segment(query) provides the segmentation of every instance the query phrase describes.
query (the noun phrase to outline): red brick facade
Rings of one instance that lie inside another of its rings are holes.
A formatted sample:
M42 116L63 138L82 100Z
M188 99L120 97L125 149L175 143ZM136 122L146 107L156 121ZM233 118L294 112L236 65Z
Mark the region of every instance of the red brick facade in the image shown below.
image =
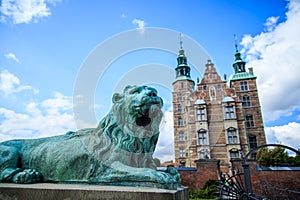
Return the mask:
M220 160L220 166L222 171L228 171L231 167L230 159L235 158L239 158L239 150L242 150L245 154L251 149L266 143L261 110L257 89L256 78L252 73L245 72L245 63L240 59L240 55L238 51L236 53L236 60L234 64L235 73L228 86L227 80L222 80L210 59L207 62L202 80L197 80L196 86L190 75L190 69L182 48L178 57L178 65L176 69L176 79L173 84L173 98L175 161L176 166L195 167L195 161L199 159L215 159Z
M196 168L192 169L188 168L190 169L182 168L183 169L178 168L181 177L182 185L187 186L192 189L203 188L205 184L208 180L219 180L218 175L220 170L219 167L219 163L220 161L213 159L201 159L197 161L196 162Z

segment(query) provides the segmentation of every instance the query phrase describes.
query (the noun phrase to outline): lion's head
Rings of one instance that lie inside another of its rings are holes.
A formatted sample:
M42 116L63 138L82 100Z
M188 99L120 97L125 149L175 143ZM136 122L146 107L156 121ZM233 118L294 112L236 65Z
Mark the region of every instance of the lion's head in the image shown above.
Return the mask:
M124 90L123 94L114 93L113 100L114 105L112 109L114 113L118 115L117 124L130 134L135 135L133 136L145 138L157 133L162 116L161 107L163 106L163 102L161 98L157 95L157 91L153 88L146 86L127 86Z
M113 95L112 102L113 100L113 106L109 114L105 118L101 120L97 129L99 137L101 137L100 142L98 146L101 146L101 152L123 152L125 157L130 156L129 161L131 166L142 167L149 167L149 165L154 165L152 155L155 149L159 134L159 125L162 118L162 113L161 109L163 105L162 99L157 95L157 91L153 88L146 86L127 86L124 90L122 94L117 93Z

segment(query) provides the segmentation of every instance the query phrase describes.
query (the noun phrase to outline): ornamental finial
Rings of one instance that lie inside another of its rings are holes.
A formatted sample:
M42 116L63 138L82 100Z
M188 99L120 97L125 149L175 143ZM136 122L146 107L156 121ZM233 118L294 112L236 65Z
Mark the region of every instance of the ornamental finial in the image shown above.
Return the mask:
M179 36L180 42L180 49L182 49L183 40L182 40L184 36L181 32Z
M234 34L235 47L236 51L238 51L237 38L236 34Z

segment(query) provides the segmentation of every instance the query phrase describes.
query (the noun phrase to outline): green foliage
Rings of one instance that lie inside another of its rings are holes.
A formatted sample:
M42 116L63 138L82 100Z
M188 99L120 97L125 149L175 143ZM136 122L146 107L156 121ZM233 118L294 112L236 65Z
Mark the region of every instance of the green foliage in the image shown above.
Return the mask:
M216 192L218 192L217 183L217 181L215 180L211 180L207 181L202 189L191 190L189 195L189 199L192 200L209 199L214 199L218 196L216 196Z
M299 155L298 155L294 157L288 155L284 148L278 147L273 148L275 149L270 149L266 148L260 149L257 153L256 158L258 162L259 165L264 167L269 166L280 166L285 165L287 164L292 166L296 166L300 164L300 159Z

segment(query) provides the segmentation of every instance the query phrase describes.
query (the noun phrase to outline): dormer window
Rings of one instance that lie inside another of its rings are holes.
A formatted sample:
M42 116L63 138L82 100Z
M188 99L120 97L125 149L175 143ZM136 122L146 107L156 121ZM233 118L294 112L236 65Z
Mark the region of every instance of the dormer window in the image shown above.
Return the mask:
M238 139L237 132L235 128L229 128L227 131L227 136L228 144L236 144L238 143Z
M206 120L206 116L205 115L206 111L204 107L202 108L196 108L196 111L197 121L202 121Z
M234 110L234 106L232 105L229 105L225 106L225 119L234 119L235 117Z
M198 144L201 145L206 145L207 143L207 131L203 129L202 129L198 131Z

